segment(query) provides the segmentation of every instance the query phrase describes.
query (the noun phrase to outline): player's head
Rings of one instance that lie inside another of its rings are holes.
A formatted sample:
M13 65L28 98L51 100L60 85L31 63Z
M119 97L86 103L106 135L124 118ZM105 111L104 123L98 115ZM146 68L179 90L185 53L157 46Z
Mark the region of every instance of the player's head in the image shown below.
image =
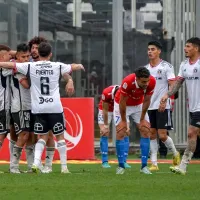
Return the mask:
M135 70L136 80L139 87L143 89L146 89L149 83L150 79L150 74L149 70L145 67L140 67Z
M47 41L46 39L42 37L37 37L38 36L34 37L34 38L30 40L28 44L31 55L34 60L38 60L39 59L38 48L39 44L42 42L47 42Z
M8 46L4 45L0 45L0 61L2 62L6 62L10 60L11 59L10 50L11 50Z
M50 60L50 59L52 55L52 48L50 44L46 42L42 42L42 44L41 42L38 48L38 51L40 58L46 58L46 60Z
M189 58L195 56L195 55L200 53L200 38L196 37L191 37L193 38L188 39L186 42L184 50L185 52L185 56Z
M157 41L150 41L148 44L148 56L150 60L153 59L159 58L161 53L162 47L162 45Z
M22 63L25 62L29 62L30 57L29 46L27 44L23 43L22 43L18 45L17 48L16 58L18 62Z

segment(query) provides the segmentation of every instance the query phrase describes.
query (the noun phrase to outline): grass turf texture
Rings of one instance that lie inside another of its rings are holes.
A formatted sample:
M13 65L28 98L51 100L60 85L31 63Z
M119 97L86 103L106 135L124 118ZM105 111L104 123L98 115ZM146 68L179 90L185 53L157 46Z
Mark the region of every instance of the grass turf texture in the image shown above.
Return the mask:
M50 200L61 200L65 199L72 200L97 200L104 199L123 200L135 199L140 200L150 199L157 200L161 199L164 200L179 199L183 200L194 199L199 199L200 193L199 185L200 181L200 168L199 164L193 164L189 165L189 170L188 174L184 176L180 175L176 175L169 172L169 164L159 164L160 171L151 175L139 174L140 164L131 164L132 168L131 169L127 169L124 175L115 175L116 164L111 164L111 169L102 169L100 164L69 164L68 167L72 174L60 174L60 165L54 164L53 167L53 173L49 174L10 174L8 173L0 174L0 192L1 190L0 199L3 200L41 200L45 199ZM4 165L0 165L0 171L8 171L8 164ZM22 170L26 170L26 165L21 165Z

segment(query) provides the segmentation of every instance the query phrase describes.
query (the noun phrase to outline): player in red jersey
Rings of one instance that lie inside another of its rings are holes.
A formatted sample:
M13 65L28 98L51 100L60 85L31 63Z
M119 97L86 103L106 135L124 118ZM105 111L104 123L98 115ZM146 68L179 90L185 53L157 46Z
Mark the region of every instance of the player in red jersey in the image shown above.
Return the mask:
M133 117L132 118L136 124L136 125L140 132L141 136L140 144L141 152L141 156L142 166L140 172L146 174L152 174L147 167L147 163L149 151L150 141L149 137L150 135L150 127L149 118L147 112L153 92L155 87L156 81L154 77L150 75L150 73L148 69L144 67L140 67L135 70L135 73L129 75L123 79L120 89L117 92L115 96L114 109L114 118L117 132L116 141L117 156L118 158L119 166L117 169L116 174L123 174L125 170L124 163L124 138L126 134L127 128L127 124L129 121L129 117Z
M99 124L100 132L100 137L101 135L100 141L100 145L102 157L102 167L105 168L110 168L110 166L108 163L108 138L110 131L110 124L112 120L113 115L114 101L114 97L119 88L119 85L113 85L104 89L102 95L101 94L101 99L99 103L98 123ZM131 166L126 163L127 158L129 149L129 141L128 132L127 135L125 138L125 152L124 156L125 160L124 159L125 168L131 168Z

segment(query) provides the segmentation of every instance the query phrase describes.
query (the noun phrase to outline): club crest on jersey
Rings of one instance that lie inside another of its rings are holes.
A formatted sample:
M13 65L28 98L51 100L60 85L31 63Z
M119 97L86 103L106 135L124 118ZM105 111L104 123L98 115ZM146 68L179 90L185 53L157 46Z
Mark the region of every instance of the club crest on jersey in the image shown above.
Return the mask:
M195 73L197 73L198 70L196 68L192 71Z
M158 74L162 74L162 70L158 70L157 72Z
M125 82L122 87L125 89L127 89L127 83Z
M102 94L102 100L105 100L105 96L106 95Z

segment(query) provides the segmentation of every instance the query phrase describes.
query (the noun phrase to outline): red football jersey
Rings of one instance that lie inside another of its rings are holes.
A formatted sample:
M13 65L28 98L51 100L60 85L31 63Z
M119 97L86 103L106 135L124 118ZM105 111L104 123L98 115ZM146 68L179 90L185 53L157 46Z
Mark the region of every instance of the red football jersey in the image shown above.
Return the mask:
M156 84L156 81L154 77L152 76L150 76L150 79L148 87L144 90L140 88L139 87L136 81L136 76L134 73L125 77L122 82L120 89L117 92L115 96L115 100L118 104L120 100L120 95L128 96L129 97L126 103L127 106L136 106L143 103L144 97L144 95L152 95Z
M103 110L102 102L105 102L109 104L109 108L108 110L109 112L113 112L114 104L114 92L116 85L111 85L113 86L110 86L104 89L102 95L101 94L101 99L99 103L99 109L102 110Z

